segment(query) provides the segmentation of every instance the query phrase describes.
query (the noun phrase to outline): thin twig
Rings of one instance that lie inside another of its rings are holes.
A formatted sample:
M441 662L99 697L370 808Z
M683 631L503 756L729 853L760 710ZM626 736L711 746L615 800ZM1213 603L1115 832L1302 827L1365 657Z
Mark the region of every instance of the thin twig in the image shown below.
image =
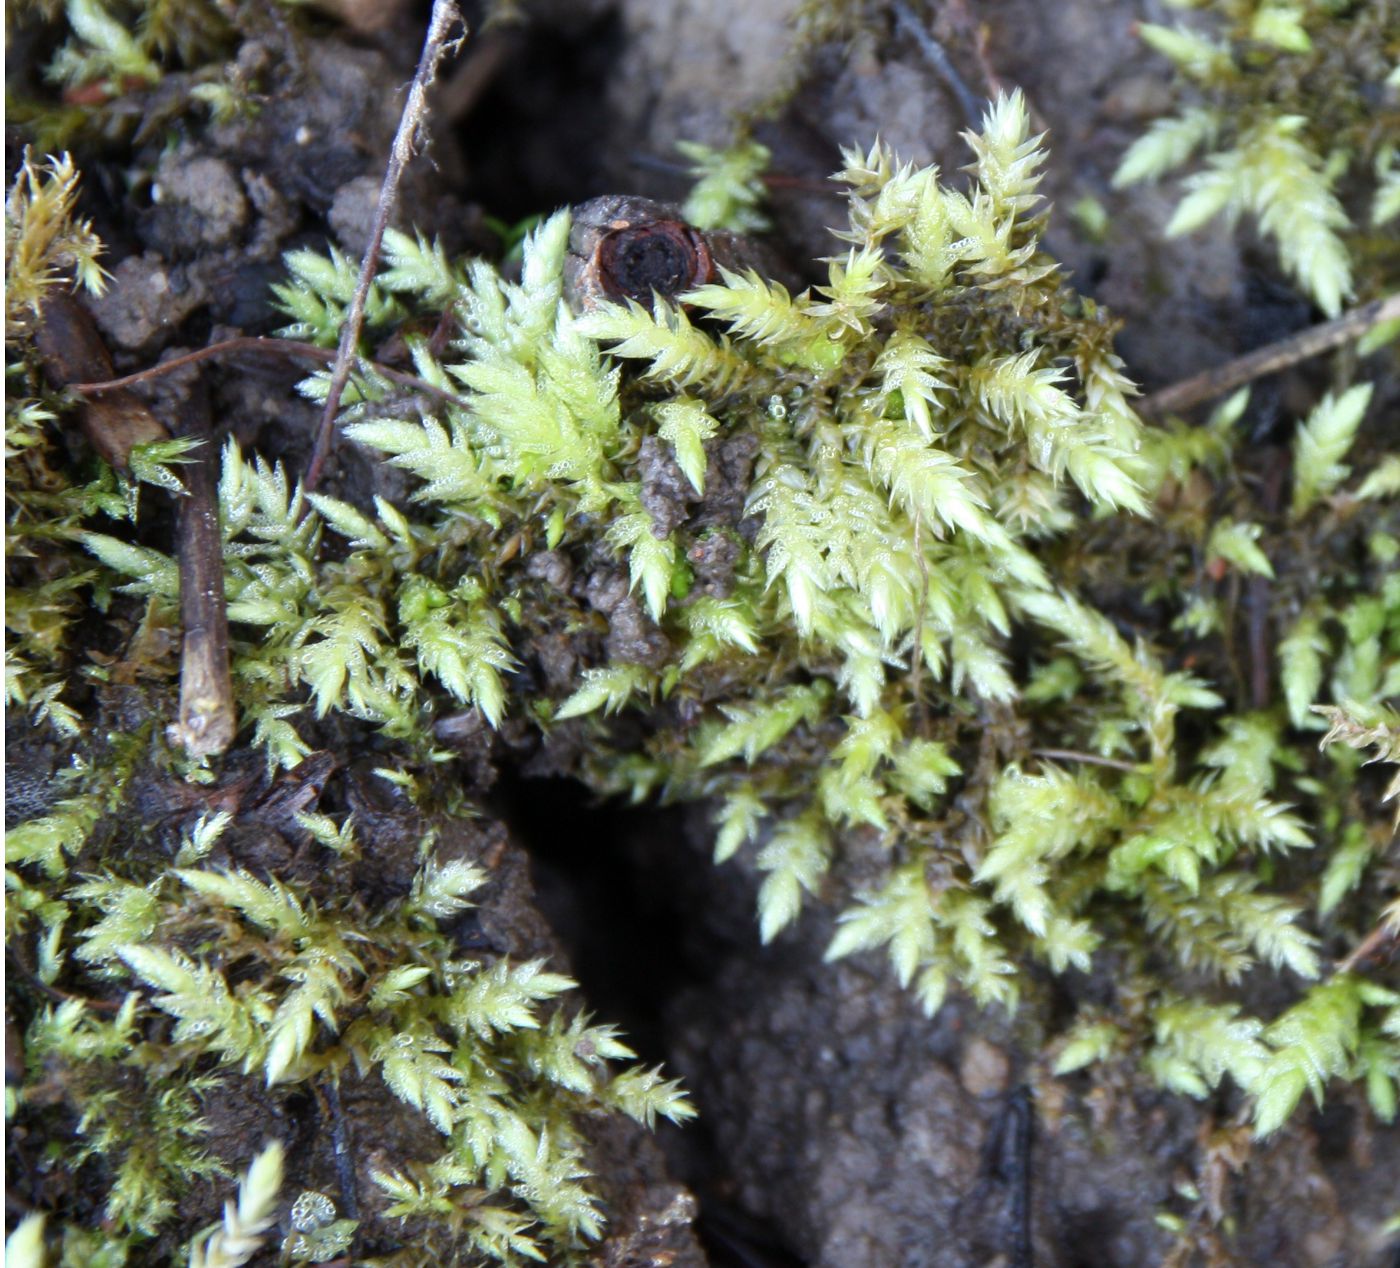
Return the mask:
M1137 403L1138 412L1149 417L1181 410L1222 395L1258 378L1268 375L1357 339L1382 322L1400 318L1400 294L1393 294L1356 308L1331 321L1313 327L1154 393Z
M1004 91L1002 81L991 61L988 50L989 26L970 10L968 0L945 0L939 13L943 20L964 37L981 71L987 99L991 101Z
M87 1007L106 1012L118 1013L122 1006L122 1001L112 1001L81 995L63 990L43 981L34 970L25 964L18 951L7 946L6 951L7 972L16 968L32 987L50 998L63 1002L76 1001Z
M893 0L891 7L898 27L914 40L924 58L956 97L969 125L975 127L986 108L986 102L979 99L971 90L953 65L946 51L904 0Z
M1397 941L1397 932L1389 922L1381 921L1356 948L1337 964L1336 969L1338 973L1350 973L1363 961L1379 953L1387 942Z
M122 377L103 381L66 384L67 389L86 395L100 394L157 378L188 365L230 353L250 352L281 357L303 357L329 365L337 353L307 342L256 336L241 336L227 339ZM367 358L357 357L356 362L365 369L403 387L431 395L451 404L468 407L466 398L410 373L395 370Z
M330 450L336 414L352 369L354 350L359 342L370 285L378 265L383 236L397 200L398 187L406 166L413 156L427 116L426 93L444 56L457 51L465 37L465 28L454 0L435 0L420 59L396 132L381 188L370 237L333 368L329 390L304 481L306 490L315 488ZM463 25L463 35L449 42L448 31L454 25Z
M1074 750L1047 748L1032 749L1034 755L1053 760L1070 761L1101 766L1131 773L1138 770L1138 766L1129 762Z
M848 197L848 193L829 179L799 176L781 173L768 172L759 177L762 183L768 190L789 189L831 198L844 199Z
M158 378L181 368L229 353L252 352L281 357L305 357L326 364L334 358L334 352L309 343L259 336L240 336L226 339L169 359L147 368L118 378L69 384L69 389L87 395L100 394Z
M921 678L924 656L923 641L925 609L928 601L929 585L929 576L927 564L922 547L922 515L916 507L914 517L914 549L921 579L918 608L914 628L914 642L911 681L911 693L916 703L921 703Z

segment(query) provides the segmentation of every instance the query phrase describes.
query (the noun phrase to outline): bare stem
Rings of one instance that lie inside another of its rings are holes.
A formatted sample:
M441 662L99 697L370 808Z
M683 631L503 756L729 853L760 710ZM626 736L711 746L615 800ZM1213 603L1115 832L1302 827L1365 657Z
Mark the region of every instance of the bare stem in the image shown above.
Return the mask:
M369 289L378 265L383 236L395 206L400 180L416 149L427 115L427 91L433 82L442 59L459 48L466 32L455 0L435 0L420 59L402 113L386 167L370 237L332 371L330 386L304 481L306 490L315 488L330 450L336 414L350 375L362 328ZM449 42L448 33L453 25L463 25L463 35Z
M1034 755L1052 760L1068 761L1096 765L1131 773L1137 770L1139 766L1126 761L1074 750L1047 748L1032 749Z
M1354 971L1360 963L1382 952L1388 944L1397 941L1396 931L1386 922L1382 921L1342 960L1335 966L1338 973L1348 973Z
M358 1220L360 1215L354 1158L349 1125L342 1107L338 1085L338 1077L333 1071L321 1087L331 1122L333 1148L342 1201L342 1208L347 1218Z
M231 353L249 352L278 357L303 357L324 364L330 364L337 354L311 343L267 337L242 336L227 339L122 377L108 380L66 384L67 389L86 395L94 395L121 389L140 382L155 379L189 365ZM356 358L357 362L368 370L406 388L428 394L452 404L467 407L465 398L417 376L388 367L366 358Z
M1138 411L1145 416L1159 416L1170 411L1181 410L1222 395L1258 378L1268 375L1357 339L1382 322L1400 318L1400 294L1393 294L1356 308L1329 322L1313 327L1154 393L1138 403Z
M911 692L915 701L921 703L921 678L924 658L923 639L925 610L928 602L929 579L927 563L922 547L922 515L916 508L914 518L914 551L919 567L921 581L920 585L919 604L915 622L911 682Z

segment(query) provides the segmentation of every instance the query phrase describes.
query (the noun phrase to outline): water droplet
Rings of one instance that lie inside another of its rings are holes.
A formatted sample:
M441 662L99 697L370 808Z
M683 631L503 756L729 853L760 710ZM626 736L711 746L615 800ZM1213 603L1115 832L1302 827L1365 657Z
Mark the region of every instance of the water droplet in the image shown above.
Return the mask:
M313 1232L329 1224L335 1220L337 1212L334 1202L324 1194L316 1191L306 1190L300 1194L291 1207L290 1220L293 1228L301 1232Z

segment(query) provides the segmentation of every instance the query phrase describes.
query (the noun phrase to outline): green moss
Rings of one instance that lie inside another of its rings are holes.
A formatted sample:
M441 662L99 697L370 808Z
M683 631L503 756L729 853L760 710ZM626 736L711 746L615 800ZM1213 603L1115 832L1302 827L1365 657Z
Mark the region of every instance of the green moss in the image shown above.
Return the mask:
M1175 112L1156 121L1125 155L1114 178L1118 185L1159 178L1203 157L1204 167L1184 179L1184 194L1169 225L1168 234L1188 233L1220 215L1232 223L1246 212L1275 247L1283 268L1324 312L1333 317L1357 290L1357 263L1365 260L1363 298L1379 292L1381 279L1371 261L1395 254L1375 232L1400 212L1400 169L1397 165L1397 140L1400 136L1400 78L1395 69L1400 41L1385 3L1281 3L1277 0L1195 0L1179 7L1202 10L1205 19L1168 27L1144 22L1138 29L1146 42L1175 65L1182 103Z
M822 285L796 296L757 274L730 274L677 300L571 310L563 295L568 213L547 219L526 240L519 282L480 261L461 267L423 238L391 233L371 319L383 329L451 304L460 322L444 352L405 332L417 374L444 394L403 411L396 388L362 363L340 418L344 436L415 478L406 506L305 495L282 470L227 444L219 492L239 715L273 770L296 768L331 722L384 750L382 772L430 811L452 820L455 753L434 724L469 710L488 728L535 728L599 792L713 805L718 860L753 852L762 939L777 939L817 899L841 906L830 959L881 948L915 1004L932 1014L953 989L1007 1009L1044 988L1044 973L1093 972L1111 955L1120 989L1040 1053L1059 1072L1132 1061L1161 1088L1203 1097L1229 1080L1249 1099L1261 1134L1338 1080L1362 1083L1381 1117L1394 1115L1400 996L1356 969L1332 973L1324 960L1381 918L1365 882L1379 853L1352 769L1312 753L1311 707L1326 695L1368 711L1400 684L1400 601L1381 527L1348 510L1369 499L1392 515L1395 483L1364 435L1365 389L1329 397L1300 428L1294 504L1264 524L1227 474L1242 398L1200 430L1140 422L1105 313L1070 290L1040 245L1039 143L1018 95L988 111L962 188L877 147L845 155L850 211ZM136 1241L164 1224L169 1202L204 1175L196 1101L210 1079L255 1078L278 1092L349 1074L377 1078L439 1138L440 1155L387 1166L376 1179L421 1254L475 1253L504 1263L583 1247L605 1218L583 1172L581 1118L599 1109L683 1119L692 1112L675 1085L634 1066L615 1032L558 1006L573 984L536 961L461 961L445 928L484 878L424 837L412 890L367 912L356 895L207 862L229 820L202 818L174 852L105 850L88 834L128 786L98 735L73 796L11 834L9 883L48 982L79 997L35 1014L18 1114L41 1114L34 1090L45 1061L64 1070L64 1102L103 1165L114 1239ZM176 566L153 548L79 525L100 513L136 518L109 473L47 505L43 528L70 569L82 548L94 593L146 600L151 623L168 625ZM1279 700L1226 708L1242 692L1221 637L1232 619L1215 581L1232 573L1274 578L1283 684ZM300 252L280 293L296 336L331 342L347 296L347 264ZM328 867L373 847L352 821L313 816L301 822ZM1276 1017L1254 1016L1233 996L1249 976L1291 1001ZM842 863L854 838L884 871L851 893ZM128 991L116 1019L95 1019L84 990ZM55 674L67 666L62 634L25 654ZM27 635L42 587L29 577L12 620ZM1240 507L1221 514L1191 492L1214 481ZM136 1145L136 1134L165 1143L157 1166ZM140 1086L140 1111L112 1094ZM32 485L15 504L37 520Z

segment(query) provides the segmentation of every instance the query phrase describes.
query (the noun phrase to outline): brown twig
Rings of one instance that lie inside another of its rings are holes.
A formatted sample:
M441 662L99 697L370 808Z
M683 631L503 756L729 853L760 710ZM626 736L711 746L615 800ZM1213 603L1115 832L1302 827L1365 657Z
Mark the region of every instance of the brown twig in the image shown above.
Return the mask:
M1337 964L1336 971L1340 973L1351 973L1361 962L1379 953L1385 946L1387 942L1396 942L1400 937L1393 926L1387 921L1382 920L1367 936L1362 942Z
M175 357L143 370L119 378L100 381L67 384L68 389L86 395L105 393L157 378L186 366L229 353L249 352L282 357L304 357L327 365L334 360L336 353L306 342L254 336L241 336L227 339L198 350ZM434 396L451 404L467 407L468 401L459 395L410 373L399 371L360 356L356 361L370 371L403 387Z
M258 336L240 336L230 338L168 359L148 368L116 378L68 384L69 389L85 395L103 394L142 382L157 379L179 369L232 352L253 352L284 357L302 356L327 364L335 355L330 351L309 343Z
M820 196L843 199L847 197L847 193L829 179L804 177L782 173L767 172L761 176L761 182L769 190L789 189Z
M57 387L72 388L73 380L113 374L113 365L107 349L88 310L73 295L59 291L45 298L34 341L50 381ZM78 421L93 448L114 468L126 472L134 446L168 439L169 431L144 402L127 390L115 390L99 401L83 401L77 408ZM124 388L124 383L113 383L113 388Z
M991 60L988 46L990 31L988 23L978 21L975 15L970 11L966 0L949 0L942 12L967 39L982 75L988 100L993 99L1004 91L1002 81Z
M228 622L224 588L223 545L219 523L217 485L218 451L211 436L208 404L202 385L197 384L187 410L186 434L202 441L184 469L185 497L181 500L178 531L182 644L179 718L168 730L169 739L197 759L225 752L236 734L236 715L231 682Z
M1101 766L1130 773L1137 771L1139 766L1129 762L1074 750L1047 748L1038 748L1031 751L1034 755L1052 760L1070 761Z
M1382 322L1400 318L1400 294L1394 294L1358 307L1329 322L1311 328L1151 394L1137 404L1138 412L1148 417L1187 408L1222 395L1254 380L1357 339Z
M183 636L180 713L170 730L170 738L197 758L223 752L232 741L235 731L222 562L222 541L218 526L216 452L210 440L207 402L197 384L187 433L205 441L184 469L186 497L180 499L179 558ZM134 446L169 438L169 430L144 402L127 389L131 383L168 372L199 359L198 355L179 358L138 375L114 381L112 361L88 311L71 296L57 293L45 302L36 342L51 381L96 399L83 400L77 409L81 423L93 446L112 467L126 471ZM90 379L95 375L106 378L102 384L72 383L73 379Z
M332 371L331 381L304 482L306 490L315 488L329 452L340 401L349 378L362 327L369 289L378 264L383 237L397 200L399 182L414 153L427 116L426 95L443 57L457 50L465 36L465 29L455 0L435 0L420 59L402 113L386 167L370 237ZM447 33L454 24L463 26L463 35L449 42Z
M915 702L921 706L921 680L924 657L923 640L925 610L928 602L929 578L927 563L922 547L922 515L916 507L914 517L914 553L919 566L920 578L919 602L913 634L913 650L910 689Z
M27 981L34 988L48 997L61 1002L76 1001L88 1007L105 1012L119 1012L122 1006L122 1001L112 1001L85 996L63 990L43 981L24 961L17 950L7 946L6 951L7 970L16 969Z

